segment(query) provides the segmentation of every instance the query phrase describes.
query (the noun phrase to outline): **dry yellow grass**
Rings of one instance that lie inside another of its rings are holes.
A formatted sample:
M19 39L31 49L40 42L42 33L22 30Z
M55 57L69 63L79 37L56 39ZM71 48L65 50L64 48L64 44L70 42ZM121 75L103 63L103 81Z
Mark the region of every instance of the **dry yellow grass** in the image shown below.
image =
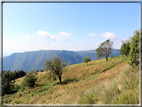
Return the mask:
M79 100L81 97L82 93L84 93L89 89L96 86L96 84L100 83L106 80L110 80L112 78L116 77L122 70L128 66L127 61L121 61L121 57L118 57L116 61L116 58L114 59L109 60L108 62L103 59L92 61L88 63L88 67L86 63L82 63L69 66L68 66L63 69L62 80L62 82L65 84L59 84L59 82L58 77L56 81L49 80L47 79L48 73L46 72L38 72L38 74L36 75L38 79L37 82L38 86L35 87L29 90L24 90L26 91L16 93L6 98L9 99L13 99L8 103L13 104L19 103L26 104L78 104ZM18 84L19 85L22 81L24 77L23 77L16 80L16 84ZM72 79L70 80L72 81L66 80L68 82L66 83L65 83L65 79ZM100 104L102 101L100 100L96 103ZM119 88L121 88L121 85L119 85ZM107 68L108 66L108 70Z
M15 80L15 84L20 85L25 77L20 77L22 78L19 78Z

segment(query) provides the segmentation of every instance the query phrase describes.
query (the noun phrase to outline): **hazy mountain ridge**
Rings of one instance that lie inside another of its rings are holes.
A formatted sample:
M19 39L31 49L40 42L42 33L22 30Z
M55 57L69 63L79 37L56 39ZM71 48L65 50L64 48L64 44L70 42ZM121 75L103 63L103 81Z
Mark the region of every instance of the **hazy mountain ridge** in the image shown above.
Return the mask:
M45 68L43 67L45 60L46 60L53 56L54 55L56 55L63 59L63 61L67 63L67 65L75 64L83 62L84 58L87 56L89 56L91 60L96 60L98 59L97 56L96 50L80 51L78 51L74 52L76 51L59 50L41 50L37 51L31 51L20 53L14 53L9 56L8 56L4 58L3 59L3 70L11 70L9 71L21 70L21 69L28 72L32 70L38 70L36 69L40 70ZM120 53L118 49L115 49L112 54L112 55L115 54Z

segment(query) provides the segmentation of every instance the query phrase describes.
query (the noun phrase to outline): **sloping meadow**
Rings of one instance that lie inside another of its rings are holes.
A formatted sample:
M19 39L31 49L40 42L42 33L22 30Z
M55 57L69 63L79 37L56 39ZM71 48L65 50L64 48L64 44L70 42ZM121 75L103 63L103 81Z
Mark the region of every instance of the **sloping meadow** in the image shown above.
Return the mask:
M36 85L32 88L20 89L15 93L3 96L3 103L6 104L138 104L139 102L139 75L138 71L131 69L130 68L128 63L129 61L127 57L124 57L121 56L117 57L109 58L109 62L104 59L96 60L89 62L87 67L87 63L81 63L64 67L63 70L62 77L62 81L61 85L57 77L56 80L49 79L49 72L45 71L43 72L39 72L36 74L37 80ZM20 86L21 82L24 79L17 79L17 85Z

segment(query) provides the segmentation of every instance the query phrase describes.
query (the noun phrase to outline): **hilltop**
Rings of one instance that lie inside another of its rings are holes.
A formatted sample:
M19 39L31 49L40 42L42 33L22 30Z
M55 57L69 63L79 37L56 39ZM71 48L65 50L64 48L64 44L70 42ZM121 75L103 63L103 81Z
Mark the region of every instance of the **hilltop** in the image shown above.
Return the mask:
M67 66L63 68L62 79L62 83L60 84L58 79L54 81L48 79L49 74L47 71L41 72L37 72L39 73L35 76L38 78L36 83L37 85L33 88L22 90L20 90L17 92L6 95L3 96L3 103L6 104L138 104L139 102L139 76L138 71L135 71L131 72L129 66L128 61L129 63L128 57L118 56L120 57L117 57L109 58L109 61L104 60L106 59L95 60L88 63L88 67L86 63L81 63ZM14 84L20 85L24 77L18 79L16 79L16 83Z

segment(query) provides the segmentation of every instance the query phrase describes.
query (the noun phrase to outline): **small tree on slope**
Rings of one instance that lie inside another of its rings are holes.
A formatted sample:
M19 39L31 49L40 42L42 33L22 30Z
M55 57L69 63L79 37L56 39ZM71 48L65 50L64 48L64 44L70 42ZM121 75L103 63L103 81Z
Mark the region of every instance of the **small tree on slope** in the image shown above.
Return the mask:
M106 40L105 42L101 43L101 45L96 49L97 55L98 58L102 57L106 57L106 61L108 61L108 58L111 53L113 50L113 42L110 41L110 39Z
M49 69L50 73L50 76L54 76L57 75L59 79L59 80L61 84L61 82L62 68L66 66L66 63L62 62L62 59L60 59L56 56L51 57L49 60L45 60L45 62L44 66L47 72Z
M88 66L88 63L88 62L92 60L87 56L84 60L84 62L86 62Z

